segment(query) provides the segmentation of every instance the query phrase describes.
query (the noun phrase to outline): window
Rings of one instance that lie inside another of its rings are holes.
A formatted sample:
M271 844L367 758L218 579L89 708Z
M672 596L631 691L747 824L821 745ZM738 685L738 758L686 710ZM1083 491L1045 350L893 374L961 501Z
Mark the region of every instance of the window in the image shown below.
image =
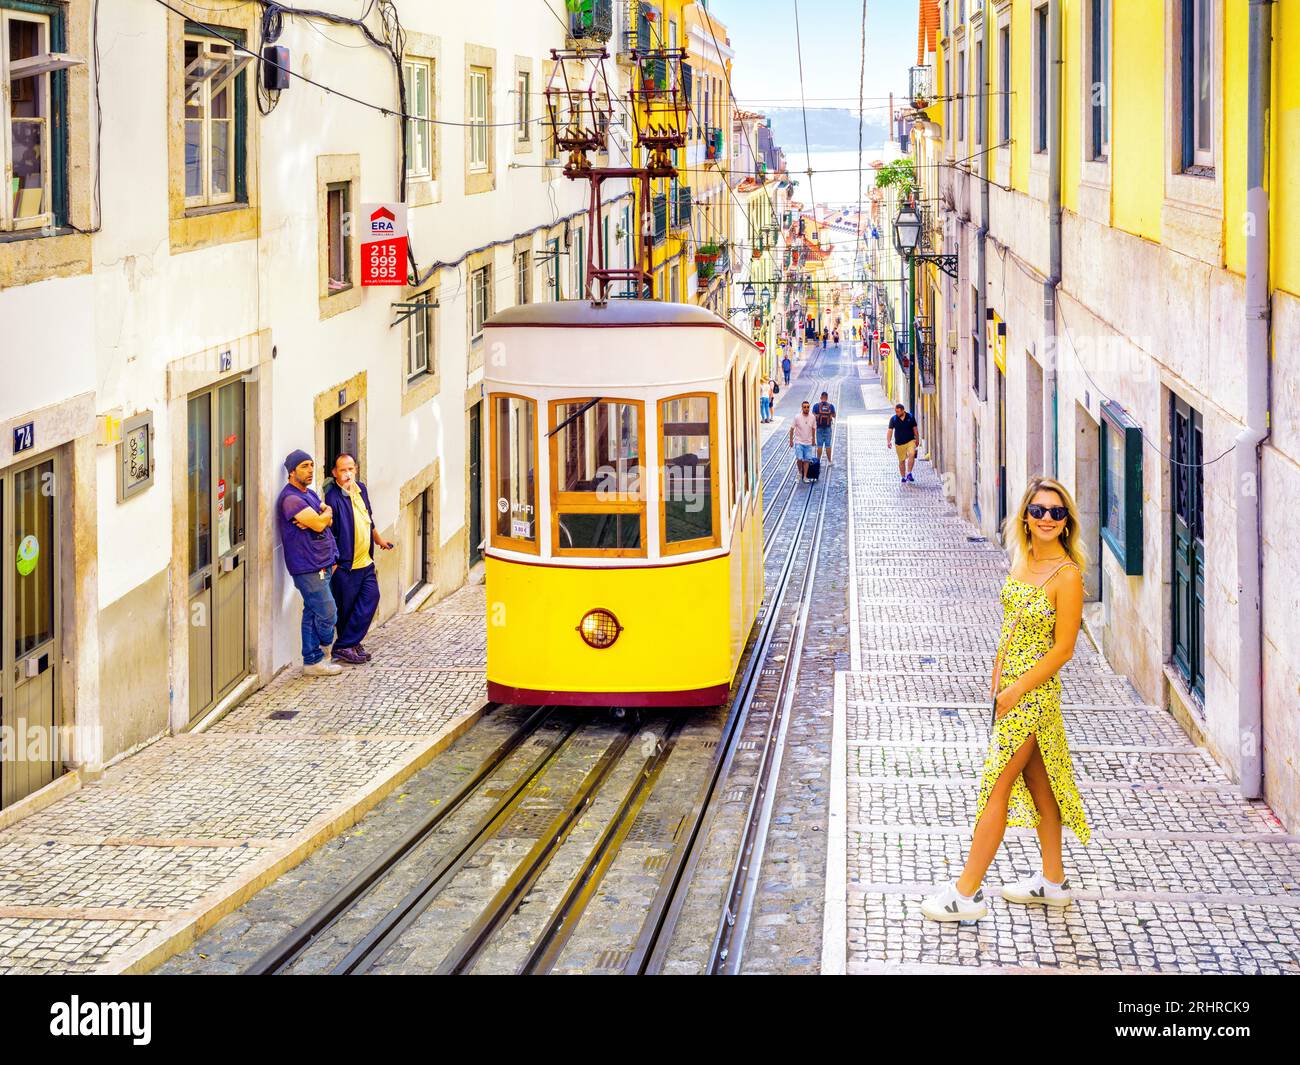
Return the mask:
M958 79L957 90L957 141L962 144L966 138L966 99L967 71L964 51L958 51L957 58Z
M244 76L242 72L251 57L238 55L232 41L222 37L186 33L184 41L184 64L185 203L188 208L233 203L242 196L244 156Z
M669 294L669 299L673 301L680 301L682 297L680 285L680 269L678 265L674 264L670 269Z
M423 60L408 60L403 63L403 74L407 112L410 117L406 122L405 145L407 178L418 179L431 178L433 173L432 146L433 142L432 109L432 64Z
M536 553L538 549L536 521L536 476L537 456L536 401L507 394L493 394L491 403L492 483L496 501L491 537L493 546Z
M408 382L431 372L431 354L433 342L433 306L428 293L412 297L409 302L421 305L407 319L407 363L406 374Z
M730 492L730 501L733 508L738 496L737 463L736 459L738 447L736 424L735 391L736 371L734 367L726 383L725 400L727 409L728 427L728 468Z
M944 128L945 138L950 139L952 135L952 103L953 89L951 77L951 64L949 59L945 57L943 71L943 91L945 96L944 107Z
M469 76L469 104L467 134L470 139L470 152L469 167L471 171L486 171L489 167L489 110L488 106L490 73L486 68L471 68Z
M715 505L717 472L712 460L716 450L716 433L714 427L714 396L701 394L662 400L658 406L662 435L661 526L663 530L663 549L665 554L698 550L717 546L720 541Z
M329 183L327 190L328 294L333 294L349 289L352 283L351 272L351 246L350 183Z
M553 541L556 554L595 554L634 557L644 556L645 501L641 457L643 453L643 408L640 402L575 398L551 403L551 468L555 472L553 487Z
M1170 474L1173 491L1172 549L1173 561L1172 585L1173 661L1193 691L1204 697L1204 601L1205 537L1203 511L1203 427L1200 413L1174 395L1171 404L1172 449Z
M492 299L491 264L475 269L471 275L470 298L471 330L471 339L478 339L482 334L484 323L492 315Z
M1089 0L1090 35L1089 68L1089 95L1087 103L1090 134L1090 158L1099 161L1108 159L1110 147L1110 104L1111 0Z
M547 275L551 290L551 299L558 302L562 297L560 266L559 237L556 237L549 242L547 262Z
M517 253L515 258L516 280L516 305L524 305L530 303L532 299L532 273L531 254L527 249Z
M1010 27L1002 27L999 32L999 44L998 48L999 60L999 141L1006 144L1011 138L1011 54Z
M531 134L531 73L526 71L516 71L515 132L517 142L526 142L530 140Z
M0 89L7 88L9 103L6 113L0 114L0 174L6 175L7 194L0 196L0 229L33 229L64 220L63 198L66 174L62 160L66 157L66 67L73 63L58 53L62 46L63 25L61 10L49 4L28 4L22 12L0 9Z
M1035 78L1034 103L1034 152L1039 153L1046 153L1048 149L1048 65L1049 61L1048 44L1048 9L1045 5L1034 9L1034 68Z
M984 41L976 42L975 51L975 66L976 88L975 96L976 116L975 126L976 136L975 144L983 148L985 143L986 129L986 109L984 63Z
M572 290L576 298L585 298L586 291L585 278L585 226L578 226L576 233L576 238L573 245L573 275Z
M428 491L421 492L404 509L402 521L401 540L404 549L403 562L403 591L405 601L409 602L428 582L429 515L428 510Z
M752 435L750 395L753 387L750 375L746 374L743 378L739 398L741 407L740 418L742 425L743 444L742 457L742 487L748 492L752 482L751 457L751 439Z
M1212 173L1215 163L1214 108L1215 100L1214 55L1215 39L1213 6L1209 0L1182 0L1181 35L1182 63L1181 69L1182 145L1182 170L1204 175Z

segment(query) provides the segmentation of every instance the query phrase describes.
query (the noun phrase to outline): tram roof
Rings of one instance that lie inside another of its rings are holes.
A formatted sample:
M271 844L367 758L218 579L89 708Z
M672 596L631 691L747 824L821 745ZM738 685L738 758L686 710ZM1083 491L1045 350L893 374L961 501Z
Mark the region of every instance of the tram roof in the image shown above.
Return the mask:
M626 328L675 326L680 327L712 327L725 329L749 343L753 342L726 320L707 308L696 305L649 300L614 299L602 305L586 300L566 300L518 305L504 310L490 317L484 325L492 327L533 327L546 328L569 327Z

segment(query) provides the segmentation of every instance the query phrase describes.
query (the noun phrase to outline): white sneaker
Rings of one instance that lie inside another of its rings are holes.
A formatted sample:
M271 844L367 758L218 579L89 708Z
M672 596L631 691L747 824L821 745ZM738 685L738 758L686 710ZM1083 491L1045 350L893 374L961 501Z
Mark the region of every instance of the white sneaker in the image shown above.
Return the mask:
M970 899L961 895L956 889L956 883L952 882L941 886L921 903L921 911L928 918L938 921L976 921L987 915L988 907L981 886Z
M1072 902L1072 894L1068 878L1059 885L1053 884L1040 872L1028 879L1001 887L1001 896L1009 902L1023 904L1038 904L1059 907L1069 906Z
M303 675L311 677L334 676L341 674L343 671L343 667L326 660L314 664L304 666Z

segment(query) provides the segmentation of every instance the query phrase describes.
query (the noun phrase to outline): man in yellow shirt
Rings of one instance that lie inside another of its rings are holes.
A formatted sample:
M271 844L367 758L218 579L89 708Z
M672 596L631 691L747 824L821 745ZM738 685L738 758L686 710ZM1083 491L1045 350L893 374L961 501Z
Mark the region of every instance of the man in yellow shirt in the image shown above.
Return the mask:
M353 456L343 453L338 456L333 467L334 484L327 490L326 496L335 516L331 529L338 543L337 566L331 578L331 587L338 609L337 637L333 649L333 660L352 665L362 665L372 658L362 644L376 613L380 597L373 552L375 546L388 551L395 545L382 537L374 527L373 515L367 489L356 477L356 463Z

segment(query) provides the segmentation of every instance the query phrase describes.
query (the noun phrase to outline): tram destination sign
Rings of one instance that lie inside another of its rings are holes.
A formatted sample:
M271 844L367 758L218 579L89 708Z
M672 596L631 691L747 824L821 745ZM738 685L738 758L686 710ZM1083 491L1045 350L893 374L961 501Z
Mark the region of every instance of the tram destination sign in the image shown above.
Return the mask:
M372 203L361 205L361 286L405 286L407 279L406 269L408 234L407 209L404 203Z

